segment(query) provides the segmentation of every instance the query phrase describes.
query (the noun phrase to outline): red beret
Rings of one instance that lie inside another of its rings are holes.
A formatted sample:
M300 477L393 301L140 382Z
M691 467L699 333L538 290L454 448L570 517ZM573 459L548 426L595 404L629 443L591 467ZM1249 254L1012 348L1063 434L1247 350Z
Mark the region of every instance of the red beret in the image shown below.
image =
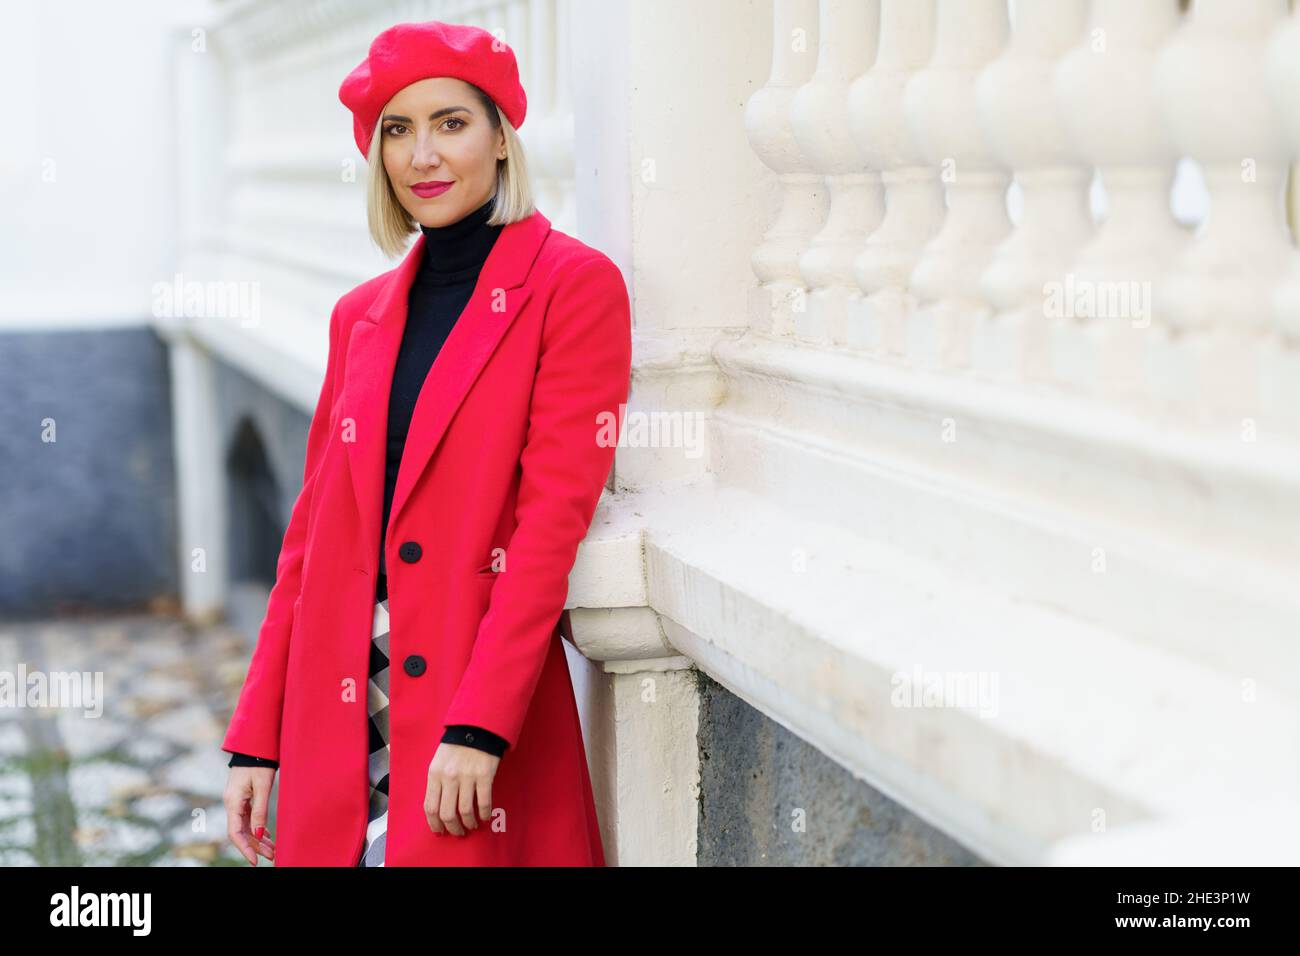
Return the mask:
M526 95L520 83L515 55L510 47L485 30L477 27L432 21L421 23L399 23L381 32L370 44L368 56L343 79L338 97L354 116L354 140L364 156L368 156L370 141L384 105L402 88L427 77L454 77L478 86L498 105L515 129L523 125L526 111Z

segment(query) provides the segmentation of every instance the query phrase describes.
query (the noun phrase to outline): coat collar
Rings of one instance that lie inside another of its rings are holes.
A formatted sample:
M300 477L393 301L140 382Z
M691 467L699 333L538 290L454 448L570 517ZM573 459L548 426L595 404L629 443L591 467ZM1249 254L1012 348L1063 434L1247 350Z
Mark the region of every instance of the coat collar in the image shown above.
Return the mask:
M552 224L538 209L527 218L505 225L487 257L470 298L435 359L417 399L396 482L388 526L390 532L412 490L433 455L451 419L516 316L533 293L524 283ZM349 337L338 424L343 427L353 485L367 547L366 568L377 562L382 501L389 392L406 321L409 291L422 260L425 238L422 233L378 292L366 313L353 324Z

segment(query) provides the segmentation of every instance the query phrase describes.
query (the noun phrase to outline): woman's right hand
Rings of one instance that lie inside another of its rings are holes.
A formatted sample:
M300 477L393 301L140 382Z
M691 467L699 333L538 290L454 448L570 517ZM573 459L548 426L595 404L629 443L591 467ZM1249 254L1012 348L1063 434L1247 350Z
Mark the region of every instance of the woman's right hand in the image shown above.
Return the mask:
M274 843L265 831L270 795L276 771L273 767L236 766L231 768L223 798L228 820L228 837L252 865L256 866L258 853L270 860L274 860Z

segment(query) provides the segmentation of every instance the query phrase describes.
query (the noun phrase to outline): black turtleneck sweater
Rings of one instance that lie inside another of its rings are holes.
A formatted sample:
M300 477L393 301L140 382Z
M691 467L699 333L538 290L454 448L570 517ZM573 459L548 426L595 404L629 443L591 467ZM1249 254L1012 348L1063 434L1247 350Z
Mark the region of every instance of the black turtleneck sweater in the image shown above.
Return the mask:
M379 561L380 578L377 600L386 597L385 537L400 463L416 402L432 364L470 298L483 265L503 226L486 224L494 206L491 199L453 224L435 228L421 226L425 241L422 262L409 291L408 316L394 372L388 408L384 494Z
M442 227L420 226L426 240L420 265L409 292L408 315L392 379L388 409L384 491L376 601L388 598L384 541L399 468L416 401L433 362L471 296L481 270L503 226L487 224L495 202L491 199L456 222ZM469 725L447 725L442 741L479 749L500 756L506 748L506 740L487 730ZM234 752L228 766L279 766L277 761Z

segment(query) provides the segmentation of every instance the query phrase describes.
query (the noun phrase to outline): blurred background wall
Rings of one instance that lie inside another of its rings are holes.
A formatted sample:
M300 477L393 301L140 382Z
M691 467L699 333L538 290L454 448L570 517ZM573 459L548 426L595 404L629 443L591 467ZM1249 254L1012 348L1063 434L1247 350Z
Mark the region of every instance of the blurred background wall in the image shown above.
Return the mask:
M174 51L170 19L177 5L146 1L119 7L75 1L61 4L16 4L6 9L0 39L0 78L7 129L0 157L0 204L5 210L0 245L0 397L9 426L0 432L0 453L5 491L0 504L0 609L27 612L81 603L95 606L129 604L175 595L178 587L176 494L167 349L149 324L149 287L173 267L178 237L175 88L163 81Z

